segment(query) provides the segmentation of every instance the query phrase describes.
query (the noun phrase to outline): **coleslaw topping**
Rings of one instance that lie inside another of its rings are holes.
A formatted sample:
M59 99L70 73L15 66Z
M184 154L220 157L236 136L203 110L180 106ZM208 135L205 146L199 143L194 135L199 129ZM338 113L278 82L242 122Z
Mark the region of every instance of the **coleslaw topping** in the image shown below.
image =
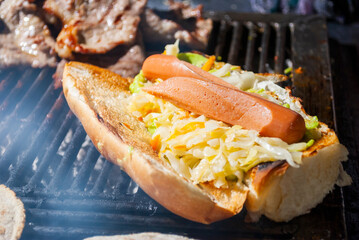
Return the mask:
M171 103L156 97L141 90L141 87L154 83L144 80L141 72L136 78L136 91L132 91L132 95L124 100L130 112L144 123L152 137L151 145L158 153L160 158L164 159L182 176L191 180L194 184L213 181L215 186L219 188L228 187L230 182L242 183L245 172L261 163L285 160L292 167L300 167L303 152L314 143L314 139L292 144L288 144L279 138L261 137L257 131L244 129L237 125L232 126L217 120L210 119L202 115L198 115L177 107ZM318 131L317 118L306 115L299 103L291 98L288 91L280 87L264 76L241 70L240 68L229 64L219 64L215 63L210 72L242 90L258 94L268 100L289 108L303 116L311 131ZM201 59L191 55L192 59ZM166 48L167 55L170 51ZM163 81L157 78L157 82Z

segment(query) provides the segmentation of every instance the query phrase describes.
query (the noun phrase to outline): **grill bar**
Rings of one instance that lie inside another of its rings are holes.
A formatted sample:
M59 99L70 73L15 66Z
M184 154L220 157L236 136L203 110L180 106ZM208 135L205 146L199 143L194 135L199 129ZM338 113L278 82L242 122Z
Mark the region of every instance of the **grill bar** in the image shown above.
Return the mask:
M30 137L33 133L38 127L40 123L37 119L42 119L47 113L50 106L51 108L52 99L54 98L53 87L51 84L31 114L15 131L11 133L12 135L12 141L6 149L4 153L0 159L0 168L7 168L10 164L13 159L13 155L16 155L16 152L20 149L24 149L24 146L30 142ZM7 128L7 126L3 125L0 130L2 136L4 136L12 128ZM1 180L4 176L0 176Z
M247 23L247 25L249 31L248 39L247 43L246 52L245 63L243 67L245 70L249 70L253 71L253 62L255 50L255 44L257 36L257 33L255 24L251 22Z
M15 73L12 71L8 72L2 72L0 76L0 79L2 79L0 83L0 102L3 102L7 95L11 90L13 88L13 84L15 83L14 79L16 78ZM3 117L7 115L5 115L0 115L0 117Z
M116 196L118 196L122 194L124 188L125 190L127 186L128 187L126 193L128 194L132 193L137 192L136 189L132 190L132 191L130 190L134 188L132 186L130 189L131 182L132 180L127 176L122 176L122 177L116 184L114 188L114 190L113 194Z
M13 111L9 118L11 119L16 116L18 118L23 118L27 116L31 111L32 108L36 103L42 95L38 93L41 92L45 91L48 86L48 80L51 76L52 71L51 70L46 68L46 69L42 70L37 76L34 82L27 91L26 94L24 94L23 98Z
M63 105L64 101L62 93L60 94L52 108L47 115L39 129L35 135L35 137L30 141L31 143L29 146L19 157L17 165L10 171L10 177L6 185L13 186L15 181L21 178L25 169L30 169L31 165L31 160L33 160L37 154L39 149L43 146L47 139L46 137L49 133L54 124L58 119L62 119L63 117L61 105Z
M14 108L19 99L21 99L24 93L28 88L31 83L31 81L34 77L38 71L33 69L27 69L24 74L20 77L17 83L4 100L0 106L0 115L5 116L7 116Z
M93 188L92 188L90 192L94 195L98 194L98 193L103 191L105 186L104 186L106 181L108 180L108 176L113 166L113 164L108 161L105 161L104 159L104 164L99 176L98 177Z
M219 33L217 39L217 45L215 48L215 54L216 56L220 56L222 57L224 61L228 58L225 57L227 56L225 50L227 35L228 35L230 30L230 26L225 19L220 22L220 26Z
M266 71L266 65L268 57L269 44L270 34L270 25L267 23L262 23L263 29L263 33L261 41L261 47L259 64L259 68L258 72L261 73L267 72Z
M241 49L241 43L243 31L243 24L237 21L236 21L234 22L233 23L233 33L230 46L228 58L228 62L232 64L239 64L238 59L239 50Z
M4 136L17 125L21 125L22 126L26 124L31 124L31 122L36 122L37 118L46 114L49 108L51 108L52 99L56 98L57 94L53 92L53 87L54 86L50 85L42 96L39 102L34 109L31 114L25 122L25 124L20 124L23 116L24 115L23 111L27 111L33 109L31 106L27 105L29 101L31 94L27 95L25 99L23 100L16 106L15 111L8 115L4 122L0 125L0 136ZM40 74L37 80L41 81L45 76L44 74ZM6 101L2 104L6 103ZM25 128L29 128L28 126Z
M221 20L218 25L218 30L216 29L216 25L214 25L215 29L214 31L218 31L217 37L215 39L216 44L214 54L222 57L222 60L233 64L242 66L246 70L261 72L262 73L270 71L282 74L284 69L284 63L286 59L286 50L288 45L287 36L288 24L280 23L282 24L276 23L273 24L265 22L253 23L255 22L245 22ZM272 29L275 36L275 43L270 43ZM273 47L273 55L269 55ZM273 56L273 60L269 58ZM270 64L274 64L271 67Z
M124 212L135 214L139 216L149 216L154 214L154 213L167 215L167 212L163 209L153 207L153 203L147 199L136 198L136 197L131 198L132 201L128 201L128 197L123 196L118 198L115 202L113 199L107 200L101 199L97 199L102 196L100 195L95 198L90 195L84 195L92 200L86 199L77 199L75 198L70 200L62 199L67 196L58 196L58 199L36 200L33 198L22 198L24 203L30 208L38 208L40 205L42 209L50 212L56 209L56 211L66 210L68 212L89 212L90 215L94 213L99 214L103 212L117 214ZM68 196L76 196L79 198L75 193ZM35 195L38 196L45 196L43 194Z
M285 51L286 31L286 26L282 24L276 23L274 25L276 32L276 39L277 37L275 48L275 72L278 73L283 73L283 67L284 63Z
M33 176L29 181L29 182L26 187L29 189L34 189L37 184L39 183L41 178L44 174L53 159L53 157L67 133L69 129L75 118L76 117L70 112L66 115L66 117L58 131L56 135L53 139L45 154L42 159L41 163L40 163L36 173Z
M91 145L86 154L86 156L83 161L83 166L80 170L77 176L74 180L72 185L71 188L72 189L76 191L83 190L85 187L91 172L96 163L96 161L99 157L100 155L96 148L92 145Z
M161 215L156 218L150 218L152 217L145 218L141 215L138 215L126 213L116 214L116 212L107 212L95 213L86 211L82 212L78 211L74 213L74 211L51 210L44 212L34 208L29 208L29 213L38 219L42 219L46 218L46 215L52 215L55 220L49 226L56 226L60 223L66 222L67 227L72 226L74 222L81 222L85 225L90 225L94 228L99 227L106 228L106 226L100 226L95 224L102 223L106 223L106 225L112 225L117 228L132 227L136 229L140 227L149 227L153 226L159 228L160 225L163 228L171 227L171 231L187 232L188 231L208 231L214 234L211 239L219 238L218 231L225 234L221 236L230 236L234 237L233 233L236 232L235 228L229 228L224 224L216 224L214 228L210 226L196 223L190 223L187 221L182 221L181 219L170 214ZM289 223L285 228L286 234L284 233L282 228L278 225L264 226L262 230L269 239L276 239L279 237L284 237L288 238L288 235L294 231L290 229L292 227ZM243 228L237 234L247 236L251 235L253 237L251 226L247 229ZM258 234L258 233L253 236L262 235L263 233ZM87 229L84 227L83 231Z
M63 181L63 177L66 176L69 169L71 165L71 162L73 162L78 152L81 147L81 145L84 140L86 136L86 133L80 123L78 123L76 129L76 130L72 138L68 148L62 159L58 168L49 185L49 189L54 190L60 189L62 187Z

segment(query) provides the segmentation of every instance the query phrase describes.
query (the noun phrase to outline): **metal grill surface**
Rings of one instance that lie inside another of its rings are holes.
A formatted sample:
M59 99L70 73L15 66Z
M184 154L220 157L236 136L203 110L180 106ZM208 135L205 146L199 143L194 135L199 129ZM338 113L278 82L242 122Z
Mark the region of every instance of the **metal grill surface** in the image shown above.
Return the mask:
M17 68L0 70L0 182L13 189L25 204L27 219L22 239L79 239L95 235L109 235L153 231L178 234L199 239L311 239L339 239L346 238L346 233L341 189L337 188L316 208L309 214L299 217L288 223L275 223L263 217L258 223L245 223L245 211L230 219L209 225L198 224L181 218L169 212L146 195L120 168L105 160L98 152L90 141L81 125L68 108L61 89L54 89L52 77L54 69ZM303 74L294 73L293 81L284 83L294 87L294 95L303 98L305 107L309 114L314 114L334 128L333 99L325 19L318 17L302 17L292 16L243 14L242 15L206 12L207 16L214 19L214 26L206 53L221 56L224 61L240 65L245 69L260 72L282 73L291 63L294 69L302 66ZM155 50L147 48L148 53Z

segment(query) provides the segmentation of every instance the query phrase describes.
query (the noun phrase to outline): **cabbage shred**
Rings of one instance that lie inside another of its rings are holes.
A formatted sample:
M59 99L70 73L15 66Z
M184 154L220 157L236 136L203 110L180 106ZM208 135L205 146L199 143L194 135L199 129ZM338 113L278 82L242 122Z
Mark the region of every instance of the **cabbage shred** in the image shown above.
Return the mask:
M229 186L229 182L236 182L240 185L243 181L244 173L261 163L282 160L286 160L291 167L298 167L301 163L302 153L309 145L305 142L289 144L278 138L261 137L256 130L247 130L237 125L231 126L220 121L210 119L202 115L198 115L177 107L171 103L139 90L134 93L124 100L124 104L128 106L129 111L144 123L156 144L159 157L166 160L178 174L190 180L194 183L213 182L217 188L225 188ZM215 75L245 91L254 92L269 100L285 106L306 116L302 111L287 94L285 90L278 86L274 86L262 76L243 71L228 64L222 65L218 64L222 67L209 71ZM141 87L154 83L143 82L141 77ZM276 91L269 91L274 87Z
M301 162L302 151L306 149L306 143L296 143L290 145L278 138L260 137L257 131L244 129L237 125L231 126L220 121L213 120L201 115L200 116L179 108L168 102L147 93L142 91L132 94L126 101L130 111L137 117L142 120L152 135L152 139L160 137L160 145L158 151L159 157L165 159L179 174L195 183L213 181L216 187L228 187L228 182L234 179L238 182L242 182L243 178L243 174L260 163L281 160L287 160L290 165L297 167Z

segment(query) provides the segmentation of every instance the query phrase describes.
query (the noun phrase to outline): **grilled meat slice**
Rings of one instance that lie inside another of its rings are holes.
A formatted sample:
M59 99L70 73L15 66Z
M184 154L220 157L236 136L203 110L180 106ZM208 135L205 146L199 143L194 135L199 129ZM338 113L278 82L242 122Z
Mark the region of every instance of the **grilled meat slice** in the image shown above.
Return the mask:
M138 73L140 72L145 56L143 48L140 45L136 44L138 45L134 45L126 50L121 57L116 60L118 61L113 62L109 62L105 67L110 70L124 77L133 77Z
M51 35L47 26L38 15L39 15L36 5L31 1L15 0L5 0L1 2L0 9L0 16L3 21L6 28L7 32L0 34L0 67L7 67L13 65L28 64L33 67L56 66L56 55L54 50L55 42Z
M145 9L141 23L141 28L146 42L153 43L159 41L167 43L173 43L176 39L180 39L184 43L190 47L195 49L202 50L207 47L208 41L212 28L212 19L202 19L202 5L197 6L196 8L192 8L188 3L177 2L170 0L172 1L168 1L170 12L162 12L149 9Z
M133 43L136 37L137 27L140 20L140 16L147 1L148 0L116 0L94 1L75 1L47 0L44 4L44 9L54 14L62 20L64 26L57 38L55 48L59 56L65 58L73 58L73 53L89 54L98 53L103 54L121 44L129 44Z

